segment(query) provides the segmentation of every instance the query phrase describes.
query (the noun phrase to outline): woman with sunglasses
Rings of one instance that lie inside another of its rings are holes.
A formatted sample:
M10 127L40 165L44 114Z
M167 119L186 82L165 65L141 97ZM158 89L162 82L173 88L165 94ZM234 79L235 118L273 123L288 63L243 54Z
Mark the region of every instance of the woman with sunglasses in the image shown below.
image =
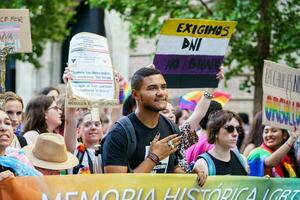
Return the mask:
M208 141L210 144L214 144L214 147L207 152L199 156L193 168L193 172L198 173L198 183L201 187L204 184L208 175L247 175L247 162L245 158L237 151L237 143L239 135L243 132L242 126L242 122L240 118L236 113L229 111L224 110L220 110L215 112L210 115L207 125Z
M267 175L271 177L300 177L300 169L298 164L296 158L294 151L294 144L299 136L300 135L299 130L296 130L296 128L289 134L287 130L274 127L270 126L264 126L263 129L263 143L257 148L250 152L249 156L247 157L251 176L263 176Z
M62 124L61 118L62 110L57 106L56 102L53 97L42 95L36 97L29 102L26 108L25 114L24 131L24 136L26 139L29 145L34 144L38 138L39 134L47 132L53 133L56 128Z

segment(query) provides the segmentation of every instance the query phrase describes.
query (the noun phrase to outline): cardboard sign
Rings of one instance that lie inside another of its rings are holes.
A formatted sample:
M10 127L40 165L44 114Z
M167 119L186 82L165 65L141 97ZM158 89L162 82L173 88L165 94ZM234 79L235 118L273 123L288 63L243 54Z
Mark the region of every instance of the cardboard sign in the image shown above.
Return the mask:
M29 10L27 9L0 9L0 49L4 48L5 47L11 47L13 48L12 53L27 53L32 52L31 32L30 29Z
M295 127L300 128L300 70L289 67L285 65L279 64L269 61L264 61L263 82L263 124L269 125L285 129L293 130Z
M90 33L86 33L82 32L75 35L70 42L69 55L68 62L72 76L72 80L68 82L67 89L67 105L70 107L90 107L95 104L99 105L113 105L118 103L118 92L115 86L114 70L113 69L110 57L106 38L102 36Z
M168 19L164 24L160 34L156 52L153 63L165 76L169 88L184 88L217 87L218 83L216 76L223 61L230 38L234 31L237 22L216 21L189 19Z

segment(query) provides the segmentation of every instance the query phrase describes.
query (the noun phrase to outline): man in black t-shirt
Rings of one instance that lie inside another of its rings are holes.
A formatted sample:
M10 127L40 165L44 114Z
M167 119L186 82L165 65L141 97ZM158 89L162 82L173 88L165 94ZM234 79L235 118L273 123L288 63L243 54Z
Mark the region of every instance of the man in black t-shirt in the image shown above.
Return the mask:
M181 140L180 136L172 133L172 129L158 112L166 109L168 97L166 82L159 70L152 68L141 68L134 74L131 81L132 95L136 102L136 111L128 116L135 130L137 141L137 146L133 155L129 161L126 155L128 142L125 130L117 123L109 132L104 143L102 155L103 159L104 173L126 173L129 171L136 173L146 173L150 172L159 173L163 173L184 172L178 165L178 158L176 153L179 147Z

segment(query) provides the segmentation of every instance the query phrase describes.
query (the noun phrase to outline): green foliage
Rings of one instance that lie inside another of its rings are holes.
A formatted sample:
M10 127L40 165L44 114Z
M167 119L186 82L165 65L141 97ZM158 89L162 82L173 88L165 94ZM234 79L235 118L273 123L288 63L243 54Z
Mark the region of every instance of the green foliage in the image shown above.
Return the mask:
M50 40L59 42L64 40L69 33L69 30L65 27L67 27L67 23L71 20L75 13L75 9L74 8L78 5L78 1L70 0L36 0L32 1L24 0L0 0L0 8L25 8L29 9L30 14L31 30L31 34L33 46L33 53L29 54L15 54L16 57L24 61L28 61L34 64L37 68L41 67L40 63L38 62L38 58L42 55L46 42Z
M137 36L142 36L146 38L150 38L154 37L158 35L160 30L163 23L163 19L170 18L205 18L207 17L203 8L203 7L194 8L194 7L188 5L189 0L87 0L91 6L104 8L110 10L115 10L122 14L125 20L129 21L130 25L129 29L131 40L131 46L134 47Z
M268 17L268 23L264 23L260 14L261 4L259 1L231 0L221 1L216 5L216 13L219 19L234 20L238 21L237 29L230 43L231 48L231 52L226 60L226 64L231 65L232 69L231 75L233 75L241 72L244 67L249 67L252 69L259 66L261 59L269 59L273 61L285 60L291 67L297 67L296 56L300 56L300 37L298 36L300 32L300 1L298 0L277 1L273 0L268 1L267 13ZM270 36L270 48L267 57L262 58L259 43L258 36Z
M300 0L262 0L258 1L248 0L216 0L207 7L204 0L129 0L87 0L92 6L99 7L110 10L114 9L122 14L126 20L130 21L130 36L134 44L137 36L153 37L158 34L162 24L162 19L169 18L200 18L238 21L237 29L230 42L230 52L225 58L224 64L230 68L229 72L226 75L227 78L246 72L254 76L249 76L240 85L240 89L245 90L250 92L250 87L255 85L255 96L261 98L262 94L262 82L261 78L264 58L274 61L284 61L289 65L293 67L300 67L298 62L300 54ZM261 109L259 105L255 105L255 112ZM261 99L256 99L256 103L260 105ZM197 2L193 6L191 2Z
M199 0L197 5L191 5L189 0L95 0L87 0L92 6L104 8L110 10L114 9L122 14L125 20L130 21L130 35L134 42L137 36L143 36L147 38L157 36L162 24L162 19L169 18L203 18L238 21L237 29L230 43L230 54L226 57L225 64L231 67L231 71L226 75L230 76L242 73L244 67L248 67L252 70L261 63L261 58L259 48L258 38L260 34L271 34L271 40L269 56L265 58L275 61L284 59L290 66L297 67L295 56L300 55L300 0L287 0L283 1L273 0L254 1L248 0L222 0L216 1L211 7L214 14L210 15L207 9L201 4ZM269 19L267 25L262 21L260 13L263 1L268 2L267 8Z

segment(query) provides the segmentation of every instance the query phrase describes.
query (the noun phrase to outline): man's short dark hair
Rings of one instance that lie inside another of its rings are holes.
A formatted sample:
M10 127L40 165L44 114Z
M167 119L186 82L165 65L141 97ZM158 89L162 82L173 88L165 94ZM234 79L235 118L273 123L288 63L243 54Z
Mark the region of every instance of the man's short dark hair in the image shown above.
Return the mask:
M158 69L147 67L143 67L135 72L132 77L131 82L131 88L137 90L139 90L141 88L143 81L144 78L149 76L154 75L161 74L161 73Z

